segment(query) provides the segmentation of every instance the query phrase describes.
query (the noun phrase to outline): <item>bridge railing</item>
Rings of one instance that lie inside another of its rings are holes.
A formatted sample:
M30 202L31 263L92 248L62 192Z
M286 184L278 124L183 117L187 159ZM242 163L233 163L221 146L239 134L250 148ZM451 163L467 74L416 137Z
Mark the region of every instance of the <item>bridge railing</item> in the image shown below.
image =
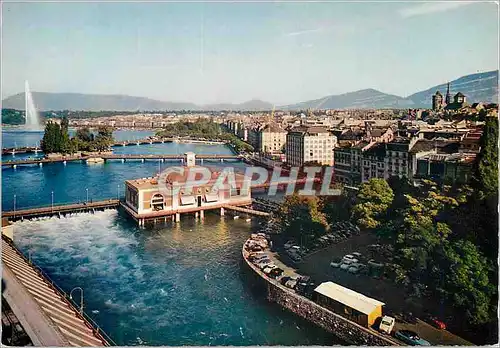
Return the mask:
M78 205L78 204L82 205L82 209L91 208L97 208L100 206L97 204L103 204L107 202L114 202L118 205L120 199L116 198L110 198L106 199L98 200L91 202L90 201L85 205L85 201L77 202L68 202L54 203L54 205L50 204L51 203L40 205L21 207L16 205L16 209L14 210L3 211L3 213L9 213L10 216L15 216L15 213L19 212L20 213L27 210L45 209L54 207L54 210L61 209L74 205Z
M45 272L39 267L32 263L31 258L27 258L10 240L3 236L1 237L10 245L11 245L18 255L23 258L26 263L30 265L35 272L40 275L51 288L62 297L62 298L77 314L84 322L93 332L106 346L115 346L117 345L107 333L89 316L83 311L80 313L78 306L73 299L49 277L47 273Z

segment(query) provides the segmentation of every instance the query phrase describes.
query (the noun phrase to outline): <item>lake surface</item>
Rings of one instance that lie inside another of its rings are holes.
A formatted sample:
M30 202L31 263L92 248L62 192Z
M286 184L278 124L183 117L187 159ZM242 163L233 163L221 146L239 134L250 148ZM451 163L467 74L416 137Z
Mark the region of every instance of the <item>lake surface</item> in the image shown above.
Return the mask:
M180 224L167 223L141 229L122 212L111 210L92 214L81 214L61 219L55 218L15 223L14 241L26 255L29 251L35 263L48 273L51 278L67 292L78 285L84 289L86 310L119 345L330 345L336 343L332 335L267 301L262 294L252 291L252 281L242 263L241 248L246 238L258 229L256 221L235 220L209 213L203 222L184 215ZM92 200L106 199L124 195L124 180L152 176L162 168L175 162L133 161L124 163L111 161L105 164L91 165L80 163L55 164L2 169L2 210L13 210L15 194L16 208L50 205L52 196L55 204L86 200L86 188ZM210 154L231 154L230 148L219 145L178 144L170 143L117 148L124 153L153 153L157 151L170 154L189 152ZM214 161L213 166L233 165L243 170L244 163L222 163ZM16 140L23 137L16 134Z

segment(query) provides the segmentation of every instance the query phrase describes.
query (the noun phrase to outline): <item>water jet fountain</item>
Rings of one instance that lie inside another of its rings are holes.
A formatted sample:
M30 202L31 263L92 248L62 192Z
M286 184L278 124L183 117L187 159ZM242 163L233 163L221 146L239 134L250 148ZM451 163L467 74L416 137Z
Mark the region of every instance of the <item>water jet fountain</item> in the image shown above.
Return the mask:
M32 94L29 88L29 84L27 80L25 82L25 129L27 130L38 131L42 130L42 125L40 121L38 112L35 106L33 99Z

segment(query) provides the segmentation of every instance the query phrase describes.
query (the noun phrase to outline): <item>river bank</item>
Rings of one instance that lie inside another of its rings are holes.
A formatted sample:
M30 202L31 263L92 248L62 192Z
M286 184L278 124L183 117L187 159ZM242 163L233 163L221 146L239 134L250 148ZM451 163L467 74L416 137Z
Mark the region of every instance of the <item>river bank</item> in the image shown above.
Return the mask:
M399 345L396 342L374 331L363 327L336 314L305 297L298 294L293 290L281 284L279 281L268 276L255 265L250 259L252 252L249 247L253 240L259 240L258 235L253 235L244 244L242 250L242 255L246 265L256 273L266 285L267 289L267 297L269 301L277 303L283 307L303 318L327 330L343 341L355 345L365 345L384 346ZM301 276L295 272L295 270L281 263L271 251L266 246L262 251L269 259L274 264L284 271L280 277L290 277L293 279L300 279Z

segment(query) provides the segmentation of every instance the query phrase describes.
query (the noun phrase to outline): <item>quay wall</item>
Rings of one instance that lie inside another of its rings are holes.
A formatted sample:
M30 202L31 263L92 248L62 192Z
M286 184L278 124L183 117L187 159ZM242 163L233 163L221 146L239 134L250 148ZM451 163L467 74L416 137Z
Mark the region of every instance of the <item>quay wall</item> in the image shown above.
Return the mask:
M247 253L243 246L243 257L247 266L251 269L258 275L260 280L265 282L267 287L267 299L278 304L305 319L321 327L330 332L343 341L353 345L384 346L394 346L399 344L373 330L363 327L321 306L305 297L298 294L274 280L269 278L247 259Z

